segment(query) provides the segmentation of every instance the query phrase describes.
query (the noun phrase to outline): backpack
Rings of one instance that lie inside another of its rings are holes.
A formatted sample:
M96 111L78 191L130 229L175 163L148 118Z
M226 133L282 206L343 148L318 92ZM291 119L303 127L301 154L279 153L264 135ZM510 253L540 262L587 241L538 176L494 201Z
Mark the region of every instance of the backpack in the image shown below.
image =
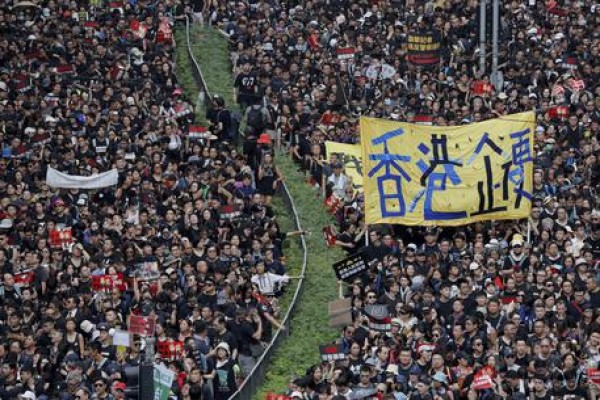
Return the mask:
M241 115L237 112L229 111L229 125L227 131L222 133L226 134L226 139L231 140L235 140L238 134L241 120ZM222 109L217 116L217 120L221 119L220 118L220 113L224 111Z
M252 127L255 131L258 134L264 130L265 126L265 119L262 108L251 107L247 115L247 125Z
M241 122L241 116L239 112L235 112L233 111L231 112L230 113L230 125L228 134L231 139L235 140L237 137L239 133L239 129Z

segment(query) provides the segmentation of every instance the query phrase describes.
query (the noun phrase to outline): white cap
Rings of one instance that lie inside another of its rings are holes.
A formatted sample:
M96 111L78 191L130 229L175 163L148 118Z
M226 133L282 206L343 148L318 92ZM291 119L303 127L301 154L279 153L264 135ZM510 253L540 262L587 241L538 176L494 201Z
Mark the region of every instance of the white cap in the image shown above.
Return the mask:
M80 327L82 331L89 334L94 328L94 324L88 320L85 320L81 322Z
M229 344L225 342L221 342L216 346L216 350L219 350L217 349L221 348L227 351L228 354L231 354Z
M586 262L585 258L578 258L575 263L576 266L583 265L583 264L587 264L587 260Z
M22 399L32 400L36 400L36 396L34 392L30 391L25 391L24 393L19 395L19 398Z
M13 224L12 220L9 218L5 218L0 221L0 229L8 229L12 228Z

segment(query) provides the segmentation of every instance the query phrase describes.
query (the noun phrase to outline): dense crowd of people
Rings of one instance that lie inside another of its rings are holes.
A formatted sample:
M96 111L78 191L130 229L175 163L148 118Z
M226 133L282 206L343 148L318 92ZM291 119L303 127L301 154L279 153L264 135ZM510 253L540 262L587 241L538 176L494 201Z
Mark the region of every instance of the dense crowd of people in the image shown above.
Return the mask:
M186 5L176 1L41 1L4 1L0 6L0 128L2 155L0 159L0 306L0 399L16 399L122 399L137 394L135 367L155 356L176 374L170 396L177 399L228 399L251 370L279 324L277 300L289 280L283 252L285 238L302 232L281 232L270 203L282 177L271 161L271 141L264 138L254 152L242 154L221 130L230 129L227 110L219 110L220 99L215 98L214 116L226 122L204 128L195 121L194 107L174 75L174 25L185 23ZM90 182L99 173L117 171L118 184L87 190L49 186L46 176L49 167L67 175L67 182Z
M337 244L351 254L361 250L373 262L370 271L352 281L347 294L353 305L353 322L340 331L341 360L314 365L292 383L291 399L506 399L597 398L600 336L598 261L600 226L597 198L600 115L599 10L591 0L508 2L501 7L500 80L478 69L478 1L280 1L270 2L180 1L72 2L56 1L10 2L0 4L0 100L2 151L0 162L0 265L2 269L0 343L0 399L123 399L128 393L128 368L141 364L148 352L145 333L157 337L158 356L176 373L171 395L178 399L228 399L252 368L278 324L276 300L289 280L283 252L286 237L304 232L281 232L272 215L271 200L283 176L273 157L275 148L285 148L311 183L325 192L327 206L338 222ZM359 115L458 126L532 108L537 113L533 210L529 221L494 221L453 229L426 229L383 226L364 228L363 195L344 171L339 159L325 155L324 140L357 143ZM235 77L235 97L247 119L240 150L236 122L222 96L214 96L207 132L196 127L192 102L183 92L174 74L173 27L188 14L197 23L214 25L229 37ZM84 178L116 168L118 185L100 190L58 189L46 185L47 167ZM408 60L407 39L412 33L431 33L440 42L439 62L425 67ZM154 321L154 330L132 335L128 348L112 343L134 320ZM390 328L374 329L368 311L387 305Z
M591 1L501 2L498 63L502 76L490 76L491 59L488 52L485 69L480 69L479 1L300 1L195 4L196 21L214 24L230 38L237 102L246 112L245 146L249 150L264 133L293 156L311 184L325 192L325 205L339 224L335 243L350 254L365 253L371 270L351 281L347 295L353 305L353 322L343 328L338 342L344 357L316 364L292 383L291 399L520 399L597 398L598 390L600 278L597 266L600 248L600 212L598 208L600 109L599 61L600 30L598 5ZM357 144L359 115L442 126L461 125L534 109L537 119L533 148L535 163L532 213L529 220L480 222L457 229L413 228L393 226L364 227L363 194L344 169L343 158L325 153L325 140ZM407 44L413 34L425 34L440 45L434 65L421 65ZM383 307L389 312L384 328L369 312ZM492 12L488 1L488 51Z

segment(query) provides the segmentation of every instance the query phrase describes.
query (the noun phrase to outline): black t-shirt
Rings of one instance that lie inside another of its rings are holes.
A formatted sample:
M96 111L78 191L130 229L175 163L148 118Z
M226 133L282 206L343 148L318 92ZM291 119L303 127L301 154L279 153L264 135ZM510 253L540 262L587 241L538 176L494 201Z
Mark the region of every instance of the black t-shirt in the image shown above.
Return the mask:
M591 306L595 309L599 307L600 307L600 290L599 290L595 292L589 292Z
M249 100L253 100L256 92L258 81L255 75L251 73L240 73L237 77L235 81L234 85L239 91L239 100L243 100L247 101Z
M209 306L213 311L216 307L217 303L217 293L215 292L214 294L210 295L205 293L201 293L198 297L198 303L202 305Z
M214 338L212 342L215 346L219 344L221 342L226 342L229 346L229 347L232 354L234 350L238 348L238 342L234 334L230 331L225 331L225 333L221 335L220 334L215 332L215 334Z
M537 400L551 400L552 396L546 391L544 395L539 395L534 392L531 394L533 394L533 398Z
M586 390L578 386L575 389L571 390L567 387L566 386L559 390L556 396L560 396L561 399L568 400L582 400L587 398L587 395Z
M452 310L453 302L451 299L445 302L440 299L438 299L436 303L437 314L445 318L446 318L451 315L452 315Z
M240 323L235 325L235 329L232 325L232 332L234 332L239 345L238 352L243 355L248 356L252 356L251 349L251 345L260 343L252 337L256 331L256 327L254 323L247 321L243 321Z
M371 244L366 247L366 254L368 260L372 260L376 259L379 261L383 261L383 259L386 255L390 254L392 250L387 246L382 243L378 245Z

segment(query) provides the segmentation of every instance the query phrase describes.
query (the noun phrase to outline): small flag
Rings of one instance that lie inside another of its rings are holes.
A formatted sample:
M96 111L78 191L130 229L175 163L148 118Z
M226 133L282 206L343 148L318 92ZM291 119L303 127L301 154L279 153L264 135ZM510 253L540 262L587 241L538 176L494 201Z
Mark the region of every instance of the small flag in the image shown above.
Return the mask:
M34 271L23 271L14 275L14 280L15 286L20 287L27 286L31 284L34 280Z
M333 232L333 226L329 225L323 228L323 236L326 242L327 247L331 247L335 246L336 242L336 237L334 233Z
M578 58L576 57L567 57L561 65L562 68L568 70L577 70L578 66Z
M413 121L416 124L427 126L432 126L433 124L433 117L428 115L415 115Z
M64 65L58 65L55 70L56 74L61 75L74 74L75 71L72 65L62 64Z
M492 84L488 82L481 80L477 80L473 82L472 86L472 90L474 95L482 95L491 93L494 89Z
M558 106L551 108L548 110L548 114L551 119L564 119L569 117L569 110L568 106Z
M344 48L338 48L336 49L337 59L339 60L343 60L354 59L355 55L355 49L352 47L348 47Z

